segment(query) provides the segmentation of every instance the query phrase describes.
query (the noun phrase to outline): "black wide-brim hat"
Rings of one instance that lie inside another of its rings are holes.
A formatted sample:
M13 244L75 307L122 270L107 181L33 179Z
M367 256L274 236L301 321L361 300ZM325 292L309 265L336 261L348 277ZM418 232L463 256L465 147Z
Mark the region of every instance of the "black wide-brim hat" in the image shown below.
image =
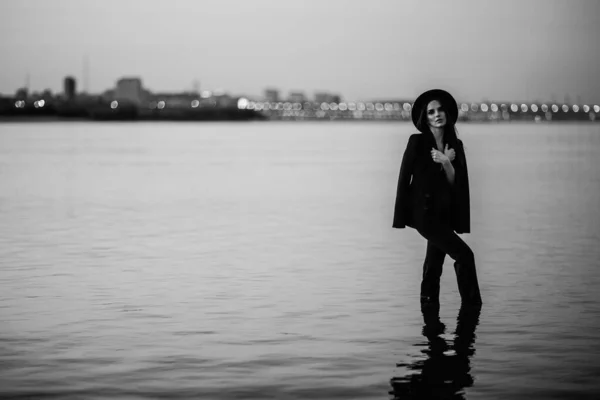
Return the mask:
M431 89L419 95L413 104L411 114L413 124L420 130L417 124L419 117L423 108L427 107L430 101L436 100L440 101L446 112L448 121L446 122L454 125L458 118L458 106L456 101L452 95L446 91L441 89Z

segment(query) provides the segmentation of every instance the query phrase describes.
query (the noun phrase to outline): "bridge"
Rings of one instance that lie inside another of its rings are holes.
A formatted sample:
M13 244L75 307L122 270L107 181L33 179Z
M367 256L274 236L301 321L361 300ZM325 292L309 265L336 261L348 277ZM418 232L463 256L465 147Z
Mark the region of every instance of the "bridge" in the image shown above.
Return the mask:
M284 102L258 102L240 98L238 102L238 108L257 111L269 119L276 120L377 120L410 121L412 104L408 101L388 102L350 102L346 103ZM600 106L583 104L531 103L460 103L459 108L459 120L466 121L494 121L529 120L540 122L545 121L571 120L590 121L600 120Z

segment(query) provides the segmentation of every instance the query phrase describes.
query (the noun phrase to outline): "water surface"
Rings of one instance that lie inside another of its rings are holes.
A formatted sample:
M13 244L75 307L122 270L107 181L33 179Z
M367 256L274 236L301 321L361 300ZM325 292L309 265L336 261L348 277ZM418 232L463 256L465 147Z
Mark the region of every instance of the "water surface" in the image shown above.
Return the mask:
M472 235L462 235L475 253L484 306L480 313L459 310L459 297L451 259L446 258L439 315L420 312L418 295L425 243L414 230L391 229L398 170L412 126L402 123L312 123L118 124L78 123L10 124L0 124L0 389L5 396L75 398L325 399L440 398L594 398L600 391L600 302L600 210L600 126L589 124L541 124L461 125L459 134L466 146L471 181Z

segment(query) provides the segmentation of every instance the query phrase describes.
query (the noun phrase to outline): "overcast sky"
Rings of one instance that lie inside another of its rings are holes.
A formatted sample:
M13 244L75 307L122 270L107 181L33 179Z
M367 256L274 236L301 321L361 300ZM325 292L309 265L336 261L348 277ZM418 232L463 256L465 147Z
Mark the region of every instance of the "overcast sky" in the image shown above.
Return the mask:
M24 0L0 2L0 93L12 93L24 84L29 73L31 90L61 90L64 75L73 74L82 88L83 58L88 55L90 67L89 90L97 93L114 86L115 81L121 76L140 76L146 88L155 91L191 90L196 79L202 90L224 89L232 94L261 95L266 87L277 87L284 95L291 90L300 90L311 96L318 90L340 93L345 100L396 98L412 98L427 88L440 87L452 91L460 101L496 100L563 100L567 95L574 101L600 104L600 1L596 0L440 0L209 0Z

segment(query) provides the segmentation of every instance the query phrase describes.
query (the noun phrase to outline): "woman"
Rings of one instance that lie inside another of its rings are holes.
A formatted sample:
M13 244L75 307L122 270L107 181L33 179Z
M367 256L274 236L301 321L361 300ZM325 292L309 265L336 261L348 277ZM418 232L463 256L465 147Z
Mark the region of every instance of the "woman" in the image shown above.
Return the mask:
M457 103L448 92L438 89L434 89L424 93L415 100L412 110L412 121L421 133L410 136L403 158L400 171L394 215L393 228L413 227L427 240L427 250L423 268L423 277L421 285L421 305L439 305L440 278L446 253L455 261L455 267L462 304L482 305L476 272L474 255L470 248L456 233L470 233L470 217L469 188L467 164L462 141L457 138L455 127L458 115Z

